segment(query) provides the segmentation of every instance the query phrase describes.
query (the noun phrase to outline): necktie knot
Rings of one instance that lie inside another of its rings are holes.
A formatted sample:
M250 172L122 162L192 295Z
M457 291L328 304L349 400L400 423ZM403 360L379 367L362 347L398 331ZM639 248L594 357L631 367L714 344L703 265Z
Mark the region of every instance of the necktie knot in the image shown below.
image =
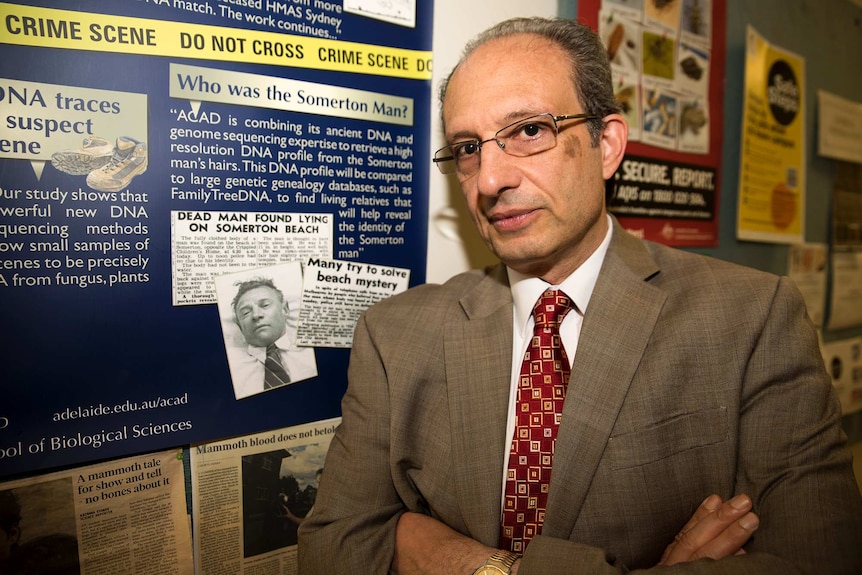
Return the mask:
M567 313L574 307L572 301L563 291L559 290L547 289L536 302L533 310L533 314L536 328L558 328Z

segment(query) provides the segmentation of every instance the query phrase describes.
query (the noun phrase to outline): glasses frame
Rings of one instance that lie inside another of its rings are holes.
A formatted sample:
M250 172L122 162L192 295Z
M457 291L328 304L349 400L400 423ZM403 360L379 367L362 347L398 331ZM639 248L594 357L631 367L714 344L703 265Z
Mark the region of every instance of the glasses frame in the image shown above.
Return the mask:
M454 148L470 144L476 145L479 156L479 165L481 165L481 152L483 145L489 142L496 142L500 149L512 157L529 157L553 149L556 145L556 138L559 134L559 123L568 120L574 120L578 119L591 120L601 119L598 115L585 113L575 114L554 115L549 112L529 116L513 122L497 130L492 138L481 140L477 138L455 142L437 150L431 161L436 164L440 172L444 174L450 174L459 173L458 163L455 157ZM550 117L554 125L554 146L526 154L512 154L506 147L506 142L500 139L499 134L517 125L539 117ZM469 173L459 172L463 175L472 175L476 172ZM448 150L448 155L438 156L443 152Z

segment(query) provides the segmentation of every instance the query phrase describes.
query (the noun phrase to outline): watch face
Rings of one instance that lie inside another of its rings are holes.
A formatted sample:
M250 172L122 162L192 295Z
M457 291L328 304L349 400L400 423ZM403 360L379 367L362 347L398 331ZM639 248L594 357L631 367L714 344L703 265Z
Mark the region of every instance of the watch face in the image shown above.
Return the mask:
M485 565L476 571L473 575L500 575L504 573L502 570L494 566L489 565Z

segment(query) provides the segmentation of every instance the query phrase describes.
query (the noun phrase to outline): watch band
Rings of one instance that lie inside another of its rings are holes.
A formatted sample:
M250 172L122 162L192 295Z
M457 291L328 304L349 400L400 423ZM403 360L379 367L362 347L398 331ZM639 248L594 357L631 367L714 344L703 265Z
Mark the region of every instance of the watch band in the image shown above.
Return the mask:
M515 561L521 557L520 555L510 551L502 550L497 550L494 554L487 559L472 575L497 575L495 574L510 575L511 568Z

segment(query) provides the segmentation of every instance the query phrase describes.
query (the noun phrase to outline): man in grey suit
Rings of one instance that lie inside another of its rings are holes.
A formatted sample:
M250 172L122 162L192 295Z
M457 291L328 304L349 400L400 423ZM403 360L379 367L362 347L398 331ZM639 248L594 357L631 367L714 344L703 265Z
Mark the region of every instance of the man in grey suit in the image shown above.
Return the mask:
M840 427L840 412L800 295L787 279L639 240L626 233L606 211L603 190L623 158L628 129L613 96L606 54L592 31L569 20L520 19L499 24L472 42L441 93L447 145L434 156L442 171L456 173L477 229L502 264L492 269L460 274L443 285L420 286L370 308L357 323L341 426L332 441L315 507L299 532L300 574L596 574L643 570L712 574L862 574L862 503ZM514 430L517 374L532 334L534 301L549 287L566 293L575 306L559 327L571 370L554 451L546 508L539 532L520 549L499 549L505 480Z

